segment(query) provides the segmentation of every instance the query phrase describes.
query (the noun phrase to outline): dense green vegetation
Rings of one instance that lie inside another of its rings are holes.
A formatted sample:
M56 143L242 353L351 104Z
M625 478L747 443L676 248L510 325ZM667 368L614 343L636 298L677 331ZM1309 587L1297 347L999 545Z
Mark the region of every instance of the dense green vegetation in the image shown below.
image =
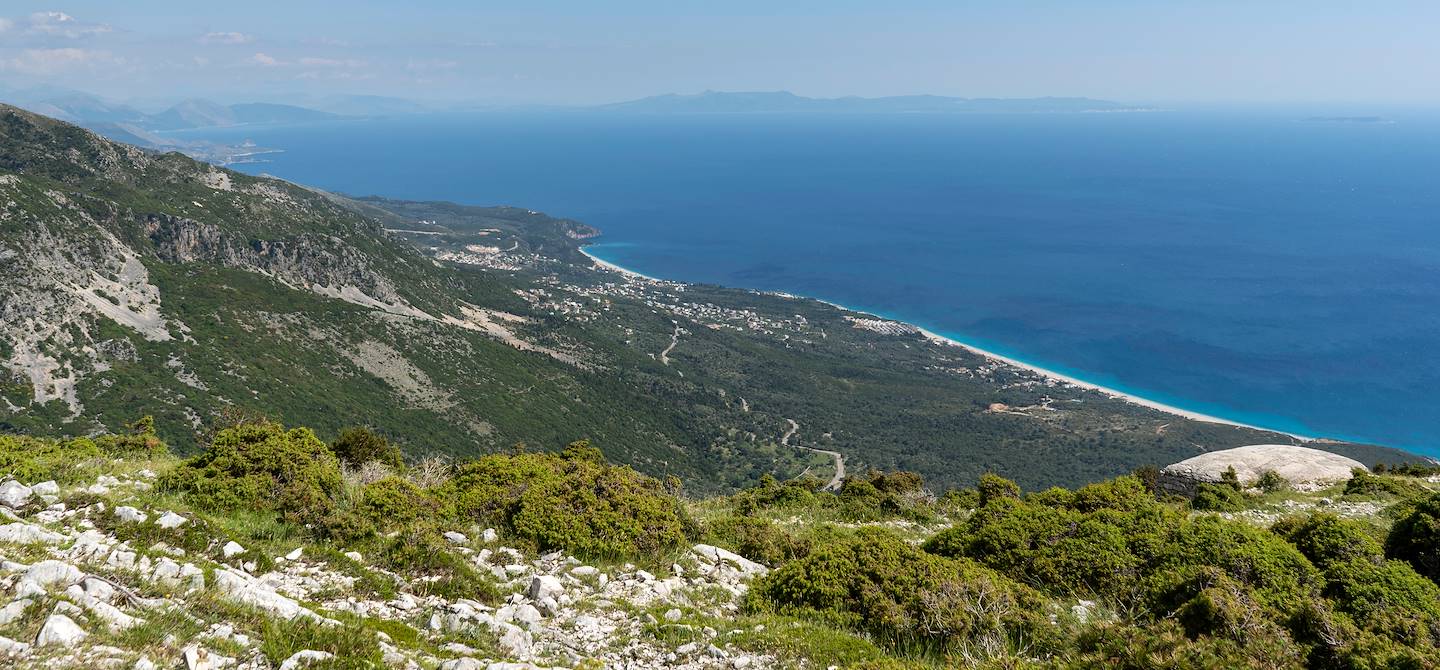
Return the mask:
M714 543L773 568L752 582L742 604L747 634L734 640L783 657L857 667L1424 668L1440 663L1440 590L1434 571L1440 498L1421 478L1375 473L1309 499L1283 487L1259 493L1222 484L1241 513L1279 502L1335 497L1376 503L1395 512L1356 520L1317 510L1283 516L1273 524L1197 510L1193 501L1159 496L1143 476L1125 476L1077 488L1027 492L1010 480L986 473L973 487L935 492L915 473L869 471L849 476L837 492L824 491L822 479L762 480L756 485L724 497L685 499L678 486L608 462L596 445L579 440L557 453L527 452L523 447L469 461L397 463L388 442L366 429L347 430L328 445L311 432L247 413L208 429L205 448L187 460L172 458L144 419L124 434L65 440L0 436L4 473L80 482L121 462L159 469L157 493L191 510L190 523L174 532L106 517L102 529L141 547L160 542L201 554L226 537L251 545L304 537L311 553L356 574L356 590L385 596L396 588L390 578L360 567L341 552L357 550L427 593L497 603L495 582L454 551L445 531L495 528L506 543L536 553L559 550L594 561L632 561L658 569L695 541ZM372 659L378 648L369 630L261 620L264 653L274 661L305 647ZM677 644L690 639L662 626L652 634ZM772 626L793 634L763 633ZM266 561L263 551L243 555Z

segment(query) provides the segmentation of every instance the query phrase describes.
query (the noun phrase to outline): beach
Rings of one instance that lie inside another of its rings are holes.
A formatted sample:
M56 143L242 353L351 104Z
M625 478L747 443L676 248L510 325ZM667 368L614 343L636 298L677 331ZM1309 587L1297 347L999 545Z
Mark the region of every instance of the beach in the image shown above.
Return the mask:
M941 335L918 325L856 309L827 300L770 291L770 294L792 299L812 299L848 313L867 318L895 322L917 331L928 340L937 345L958 347L1015 368L1024 370L1072 386L1095 391L1126 402L1175 416L1191 420L1263 431L1287 436L1305 442L1316 441L1318 438L1236 421L1185 409L1091 382L991 351L957 339ZM580 251L599 267L634 278L657 282L667 281L640 273L600 258L581 247Z

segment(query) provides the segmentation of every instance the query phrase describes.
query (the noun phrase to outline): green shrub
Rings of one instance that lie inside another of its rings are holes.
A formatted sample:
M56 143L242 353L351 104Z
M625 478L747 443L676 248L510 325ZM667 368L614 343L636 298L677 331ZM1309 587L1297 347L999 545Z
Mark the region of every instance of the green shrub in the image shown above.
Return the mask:
M795 535L780 528L768 519L750 516L726 516L709 523L706 528L706 542L726 548L750 559L772 567L778 566L807 556L813 548L814 543L809 535Z
M993 497L963 523L936 535L925 544L926 551L945 556L971 558L1022 582L1064 595L1092 595L1117 594L1133 586L1146 560L1164 540L1163 525L1174 520L1135 477L1123 477L1112 481L1088 486L1072 493L1061 490L1032 495L1023 500L1007 496Z
M277 422L265 421L238 425L218 431L203 452L162 476L158 485L164 490L184 493L190 502L200 508L213 510L240 509L275 511L283 514L288 520L305 523L320 522L333 513L335 500L343 485L338 462L328 447L307 428L286 429Z
M1256 481L1255 486L1267 493L1272 493L1287 490L1291 487L1291 483L1285 478L1273 470L1266 470L1262 474Z
M1418 499L1428 495L1430 491L1417 481L1405 477L1373 474L1360 469L1355 469L1352 477L1346 484L1344 491L1345 495L1376 496L1393 496L1403 499Z
M492 455L461 465L452 479L436 490L437 497L460 517L479 524L503 525L512 535L530 541L540 550L563 549L587 557L632 557L657 560L683 544L696 531L682 503L661 482L624 466L613 466L586 458L568 458L546 454L525 453L510 455Z
M1190 508L1199 511L1234 512L1244 509L1245 501L1245 495L1236 488L1223 483L1219 484L1201 482L1196 485L1195 493L1190 502Z
M0 435L0 472L28 484L49 480L65 483L71 483L94 476L112 459L147 459L160 457L170 453L165 444L156 437L150 425L142 420L133 424L131 433L62 440L17 436Z
M1316 591L1320 584L1319 573L1299 550L1275 534L1241 523L1210 516L1199 516L1182 522L1169 533L1151 562L1153 573L1151 589L1163 590L1176 582L1189 579L1196 570L1213 568L1253 591L1256 601L1278 613L1287 611Z
M985 473L980 476L977 487L981 506L1001 498L1019 498L1021 492L1019 486L1011 481L991 473Z
M843 626L864 631L896 647L920 647L947 653L963 647L1010 651L1021 644L1044 645L1057 635L1042 615L1044 601L1034 591L967 560L946 558L924 552L883 531L865 529L848 539L819 546L808 556L775 570L753 583L745 601L748 611L802 616L818 616Z
M1385 542L1385 554L1389 557L1406 561L1412 565L1416 571L1432 580L1440 581L1440 493L1418 501L1410 512L1394 524Z
M392 444L385 438L366 428L356 427L344 430L331 445L332 452L343 462L352 466L357 466L372 462L379 462L398 470L403 469L405 464L401 450Z
M396 476L391 476L366 485L362 488L360 501L357 505L357 512L382 529L390 529L428 522L432 523L440 517L440 506L436 500L410 481Z
M1383 550L1379 542L1359 524L1328 513L1313 513L1306 516L1287 517L1272 526L1272 531L1292 544L1315 565L1323 570L1334 563L1362 559L1374 562L1384 559Z

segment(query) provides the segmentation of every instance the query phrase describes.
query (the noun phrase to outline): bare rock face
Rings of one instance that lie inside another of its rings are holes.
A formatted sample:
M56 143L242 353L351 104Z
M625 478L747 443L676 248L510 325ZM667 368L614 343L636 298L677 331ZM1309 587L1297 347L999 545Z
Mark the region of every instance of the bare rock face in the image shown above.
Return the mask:
M1241 485L1251 485L1267 471L1273 471L1301 490L1315 490L1351 478L1353 469L1367 470L1365 466L1358 461L1336 454L1315 449L1290 445L1252 445L1207 453L1168 466L1161 470L1159 488L1179 495L1192 495L1198 483L1220 483L1225 472L1233 467Z

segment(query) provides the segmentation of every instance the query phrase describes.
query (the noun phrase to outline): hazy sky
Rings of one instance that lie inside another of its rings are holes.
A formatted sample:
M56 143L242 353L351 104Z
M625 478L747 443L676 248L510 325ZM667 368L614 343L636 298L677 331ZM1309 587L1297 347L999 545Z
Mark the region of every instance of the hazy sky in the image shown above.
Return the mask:
M790 0L522 1L237 0L221 3L190 0L7 0L0 9L0 86L50 84L92 91L121 100L154 100L199 94L227 102L342 93L377 93L425 99L563 103L605 102L667 92L786 89L812 96L930 93L963 96L1086 96L1136 102L1203 101L1440 102L1440 3L1435 0L993 0L906 1Z

